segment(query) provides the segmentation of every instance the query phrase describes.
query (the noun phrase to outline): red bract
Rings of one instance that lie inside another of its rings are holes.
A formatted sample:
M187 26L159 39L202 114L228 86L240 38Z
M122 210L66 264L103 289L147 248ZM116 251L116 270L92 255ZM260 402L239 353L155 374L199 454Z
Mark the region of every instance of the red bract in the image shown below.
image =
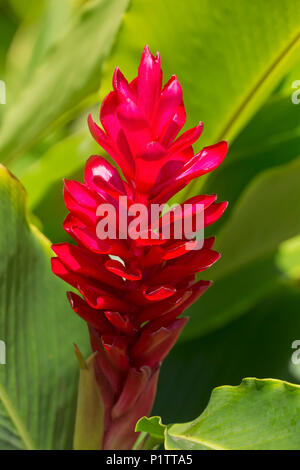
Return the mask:
M57 256L52 261L53 272L77 289L82 296L69 292L68 297L74 311L88 323L92 348L96 352L95 369L105 408L105 430L102 449L130 449L136 438L134 427L139 418L150 413L155 395L158 375L161 363L176 341L188 319L179 315L200 297L211 284L207 281L196 281L196 274L208 268L220 257L213 249L214 238L206 239L201 249L190 251L197 242L183 238L179 240L171 236L168 240L160 235L165 222L172 226L175 216L168 222L161 216L159 220L159 233L156 238L140 239L98 239L95 229L100 218L96 215L97 207L104 203L112 204L118 210L119 196L127 196L129 205L142 202L150 210L151 205L166 202L193 179L215 169L223 160L227 152L227 143L223 142L207 147L195 155L192 146L201 134L202 124L183 133L176 139L186 120L181 87L175 75L162 87L162 75L159 53L155 58L145 46L136 79L129 83L117 67L113 79L113 90L103 101L100 113L101 128L89 117L88 122L93 137L112 158L123 174L124 180L117 169L101 156L93 156L86 162L84 184L74 181L65 181L64 197L69 213L64 223L64 228L76 242L77 246L66 243L54 245L53 249ZM198 204L203 204L205 226L212 224L222 215L228 203L217 203L215 195L201 195L188 201L191 206L190 213L183 213L182 218L196 216Z

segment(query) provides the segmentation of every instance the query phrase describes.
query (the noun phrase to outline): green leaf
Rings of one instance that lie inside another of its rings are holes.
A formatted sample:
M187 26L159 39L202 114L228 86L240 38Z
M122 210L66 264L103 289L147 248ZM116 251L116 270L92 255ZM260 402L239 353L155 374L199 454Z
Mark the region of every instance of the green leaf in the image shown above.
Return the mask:
M43 13L39 17L39 28L34 36L35 42L25 74L23 78L25 84L31 76L36 67L41 61L48 51L65 32L68 28L72 15L72 0L65 0L62 2L59 0L47 0Z
M300 74L300 61L297 61L297 62L287 74L282 81L277 91L282 95L289 96L290 101L292 97L292 95L299 88L297 85L296 89L293 85L295 81L299 80ZM299 95L297 95L297 98L299 98Z
M231 1L229 9L227 0L219 0L216 4L203 0L190 0L188 6L183 2L177 2L175 8L173 0L160 1L132 0L131 5L126 15L111 57L105 71L105 80L103 84L103 93L107 92L110 87L113 68L117 65L132 79L135 75L142 48L148 43L153 52L160 50L166 79L172 74L176 73L183 86L184 97L188 112L188 125L194 125L201 119L205 125L205 132L200 144L211 144L220 139L232 139L265 100L275 86L299 56L300 30L297 5L291 0L273 0L271 9L268 4L257 0L249 2Z
M97 0L84 8L74 25L53 47L37 69L31 81L23 91L22 95L8 110L4 117L3 124L0 134L0 154L2 161L6 162L11 158L31 145L43 134L68 112L85 98L98 90L100 84L102 67L107 56L110 51L115 34L119 27L124 12L129 0Z
M272 379L261 380L253 378L245 378L239 386L223 386L216 389L212 392L210 401L206 409L200 417L190 423L169 425L165 432L165 449L170 450L231 450L298 450L300 445L300 386Z
M0 79L3 79L3 73L5 62L7 51L8 49L16 28L16 22L8 10L6 4L1 4L0 7Z
M137 423L135 431L138 432L146 432L158 441L159 441L163 442L164 436L164 431L166 427L166 426L162 424L161 418L157 416L154 416L149 418L145 417L141 418Z
M139 437L133 449L146 450L151 450L159 448L164 441L164 433L166 426L162 424L161 418L159 416L149 417L151 418L143 417L137 422L135 431L140 433Z
M225 383L236 385L240 383L242 378L247 376L266 377L275 377L289 382L300 383L300 365L292 363L292 344L298 338L300 329L300 317L299 313L300 293L298 283L294 286L281 283L270 296L246 311L244 315L221 328L197 339L176 345L165 360L162 366L159 386L153 413L162 416L163 422L189 421L200 414L204 410L209 398L209 394L212 389Z
M5 79L8 84L8 103L16 102L19 98L20 93L24 90L32 74L45 55L54 44L57 39L66 31L69 25L71 17L71 4L72 0L66 0L62 2L59 0L45 0L38 2L33 2L33 5L26 4L26 13L25 17L19 26L13 39L12 44L6 55Z
M0 243L0 275L1 279L0 312L0 339L6 343L6 365L0 365L0 449L30 449L56 449L71 448L76 404L77 374L77 366L72 347L73 340L80 346L86 355L88 351L88 336L82 321L75 316L68 305L65 293L67 287L51 273L50 266L51 249L49 241L34 227L28 223L25 192L21 185L2 165L0 171L0 218L1 222Z
M27 18L28 16L32 16L33 14L38 15L43 8L46 0L42 0L38 2L34 0L29 0L25 3L21 2L18 0L7 0L16 15L23 19Z

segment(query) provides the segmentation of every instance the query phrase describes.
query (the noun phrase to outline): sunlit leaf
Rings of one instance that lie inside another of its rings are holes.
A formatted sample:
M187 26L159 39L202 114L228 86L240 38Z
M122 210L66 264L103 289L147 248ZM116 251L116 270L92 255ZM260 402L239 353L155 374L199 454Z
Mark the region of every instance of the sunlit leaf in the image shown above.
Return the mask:
M78 367L74 356L72 342L76 341L86 355L88 339L84 325L73 313L67 303L64 283L59 281L50 271L50 244L36 228L28 224L24 190L20 184L5 168L0 167L0 217L2 227L0 237L0 274L1 278L0 315L0 339L6 343L6 365L0 365L0 448L27 448L54 449L71 448L76 405L77 377Z

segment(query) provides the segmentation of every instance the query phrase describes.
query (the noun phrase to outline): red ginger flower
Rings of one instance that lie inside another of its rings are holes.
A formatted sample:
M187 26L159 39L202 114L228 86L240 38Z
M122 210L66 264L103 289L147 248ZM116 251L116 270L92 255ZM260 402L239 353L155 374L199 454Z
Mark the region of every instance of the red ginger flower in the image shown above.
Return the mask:
M113 79L113 90L103 101L100 113L101 129L89 115L88 123L93 137L113 159L123 174L125 181L116 168L100 156L91 156L86 164L83 184L75 181L65 181L64 198L69 213L64 222L64 229L77 242L77 246L66 243L53 245L57 257L52 259L52 269L55 274L77 289L81 296L69 291L68 296L72 309L88 323L92 349L96 352L95 371L105 409L104 436L101 447L105 449L130 449L136 438L134 427L139 418L150 413L154 400L160 365L176 341L188 319L179 316L211 286L209 281L196 281L196 274L210 267L220 256L213 250L214 238L205 239L202 249L190 251L192 241L182 237L182 240L168 239L98 239L95 229L100 218L96 214L97 207L104 203L113 204L118 211L119 196L127 196L129 206L134 203L145 203L149 209L153 203L165 203L192 180L215 169L223 160L227 152L227 142L222 142L205 148L195 155L192 146L202 133L202 123L176 138L186 119L181 86L174 74L162 89L162 73L159 53L155 58L146 46L143 52L137 78L129 83L117 67ZM204 226L212 225L226 209L227 202L216 203L216 195L201 195L187 201L191 206L190 218L194 219L200 203L204 211ZM160 231L164 222L160 217ZM189 217L183 212L182 219Z

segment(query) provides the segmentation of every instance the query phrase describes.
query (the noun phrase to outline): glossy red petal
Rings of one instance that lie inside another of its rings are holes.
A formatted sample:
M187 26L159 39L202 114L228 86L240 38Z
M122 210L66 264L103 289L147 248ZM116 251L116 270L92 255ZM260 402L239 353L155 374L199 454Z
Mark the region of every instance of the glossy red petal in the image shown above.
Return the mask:
M72 286L76 288L77 288L78 277L70 272L66 267L61 261L59 258L51 258L51 268L53 273L60 278Z
M97 212L93 210L80 205L80 202L77 202L70 194L65 188L63 193L65 204L70 213L86 224L91 226L95 226L97 221L96 213Z
M156 192L159 193L159 198L161 198L168 193L169 197L194 179L198 177L214 170L223 162L228 150L228 143L224 141L203 149L199 154L195 155L192 159L182 166L178 172L175 171L170 177L169 181L164 181L161 185L156 188Z
M83 319L93 327L97 329L102 335L108 335L115 334L116 331L111 324L106 318L103 312L92 308L79 296L72 292L68 292L67 295L71 306L74 311Z
M162 73L159 52L156 58L150 53L148 46L145 46L142 56L138 72L137 87L138 104L147 119L151 121L158 102L162 85Z
M120 278L107 271L104 266L105 256L101 255L92 254L86 249L66 243L52 245L52 249L65 265L71 272L97 280L114 287L122 287L122 282Z
M102 157L98 156L91 156L88 160L85 167L85 173L84 177L86 185L93 190L99 193L99 194L106 193L113 195L125 195L126 191L121 177L118 171L106 160Z
M191 251L177 259L169 262L155 277L155 283L163 283L170 279L175 283L189 275L197 273L207 269L215 263L220 257L219 253L210 249L204 248L197 251Z
M113 142L108 136L94 121L91 115L91 113L88 117L88 125L91 133L96 142L105 150L108 154L113 155L116 153L115 148Z
M173 118L169 124L166 128L162 137L161 140L162 145L166 147L169 147L174 139L175 139L177 135L184 125L186 121L186 113L183 100L181 104L178 108ZM170 152L171 154L171 149Z
M102 286L97 287L96 285L81 278L82 279L78 279L77 288L84 297L87 302L92 308L104 310L116 310L120 312L126 312L130 311L130 305L125 301L116 296L109 292L104 290Z
M148 300L152 302L160 301L168 298L172 296L176 293L176 288L172 286L164 285L160 286L154 286L150 287L148 286L143 288L143 296Z
M205 212L205 227L206 227L214 223L222 216L226 209L228 205L228 201L223 201L225 202L216 203L212 204Z
M152 141L152 137L151 130L147 121L135 102L129 99L128 99L118 106L118 118L123 128L124 133L128 142L130 149L134 158L144 153L146 149L147 144Z
M188 130L181 135L171 146L169 150L174 153L177 152L181 151L187 147L188 147L193 144L198 140L202 133L203 129L203 123L201 122L200 121L199 125L193 128Z
M120 101L123 100L129 99L133 101L136 101L137 95L136 97L136 92L134 89L128 82L118 67L116 67L113 77L113 86L116 93Z
M179 82L176 76L174 74L164 87L160 96L158 105L155 117L154 128L154 135L158 140L163 138L164 134L182 103L182 90Z
M142 274L140 270L140 269L131 270L131 271L127 269L126 268L120 261L111 259L105 262L105 266L107 270L115 274L116 275L131 281L137 281L141 279L142 278Z

